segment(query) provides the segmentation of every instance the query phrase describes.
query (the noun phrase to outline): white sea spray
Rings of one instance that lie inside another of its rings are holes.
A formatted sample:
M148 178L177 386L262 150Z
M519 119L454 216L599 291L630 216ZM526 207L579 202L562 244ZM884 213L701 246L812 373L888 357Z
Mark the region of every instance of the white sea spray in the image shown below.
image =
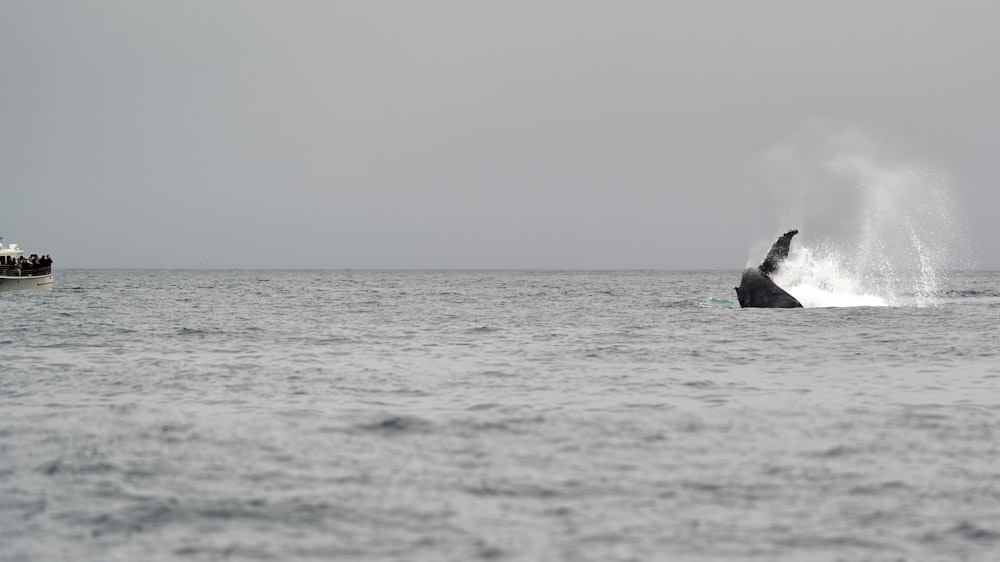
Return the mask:
M776 205L782 209L781 228L796 227L802 230L784 267L774 276L777 282L806 306L926 306L938 304L944 275L952 269L970 267L969 244L964 222L955 201L953 180L941 166L909 159L889 151L861 128L839 128L816 122L783 143L771 148L763 162Z

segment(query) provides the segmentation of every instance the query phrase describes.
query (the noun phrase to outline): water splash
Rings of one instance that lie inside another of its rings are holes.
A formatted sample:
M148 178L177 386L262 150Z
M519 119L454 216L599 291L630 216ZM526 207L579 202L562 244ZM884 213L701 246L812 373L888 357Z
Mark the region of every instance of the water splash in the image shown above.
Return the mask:
M775 280L805 306L923 306L936 305L947 270L969 266L968 239L952 198L953 186L947 173L938 167L910 162L891 154L858 128L836 131L829 126L816 125L770 151L764 165L777 201L784 204L781 228L796 226L803 232Z
M846 307L869 306L890 306L890 300L881 295L872 292L851 273L845 262L838 253L825 250L816 251L806 246L792 252L781 268L773 277L778 285L784 288L798 300L805 307Z

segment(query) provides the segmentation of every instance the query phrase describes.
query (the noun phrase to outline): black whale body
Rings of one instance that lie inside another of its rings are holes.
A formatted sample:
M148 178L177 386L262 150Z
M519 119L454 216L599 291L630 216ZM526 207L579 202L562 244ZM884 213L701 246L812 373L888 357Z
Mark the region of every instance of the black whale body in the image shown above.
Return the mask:
M735 288L741 307L778 308L802 308L801 303L777 285L770 277L779 267L788 254L791 240L794 235L798 233L798 229L791 229L784 233L775 241L763 262L758 266L745 269L742 275L740 286Z

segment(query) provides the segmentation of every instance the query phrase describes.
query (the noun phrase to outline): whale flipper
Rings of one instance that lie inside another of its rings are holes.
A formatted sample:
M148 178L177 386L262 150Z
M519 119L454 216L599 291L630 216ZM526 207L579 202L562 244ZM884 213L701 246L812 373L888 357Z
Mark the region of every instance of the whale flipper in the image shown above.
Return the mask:
M788 255L792 237L798 233L798 229L790 229L780 236L773 244L763 262L758 266L745 269L742 276L740 286L735 288L741 307L786 308L797 308L803 306L795 298L782 289L770 278L770 274L774 273Z
M768 276L776 271L782 262L788 255L790 247L791 239L798 233L798 229L790 229L780 236L773 244L764 260L758 267L761 273Z

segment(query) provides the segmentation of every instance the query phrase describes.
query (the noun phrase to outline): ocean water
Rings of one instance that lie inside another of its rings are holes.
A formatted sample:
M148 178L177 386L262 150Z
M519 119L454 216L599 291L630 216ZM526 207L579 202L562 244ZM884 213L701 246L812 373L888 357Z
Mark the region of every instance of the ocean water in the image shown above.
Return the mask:
M130 271L58 270L53 291L0 293L0 560L279 560L450 561L487 560L854 561L997 560L1000 546L1000 273L941 273L919 293L858 301L837 286L811 287L810 302L882 306L827 306L789 310L739 309L734 296L740 272L276 271Z

